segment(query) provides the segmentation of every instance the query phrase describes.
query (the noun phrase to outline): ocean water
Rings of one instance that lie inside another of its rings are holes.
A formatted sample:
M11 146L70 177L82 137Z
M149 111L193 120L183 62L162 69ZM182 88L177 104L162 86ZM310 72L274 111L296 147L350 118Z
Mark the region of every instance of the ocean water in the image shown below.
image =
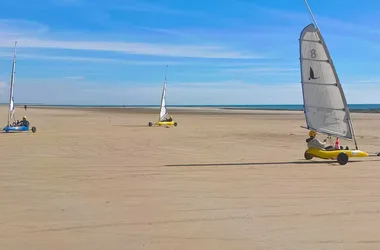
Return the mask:
M302 104L295 104L293 105L228 105L222 108L242 109L261 110L284 110L301 111L304 109ZM348 106L351 112L352 111L363 111L368 110L366 111L374 110L372 111L379 110L380 112L380 104L349 104Z
M303 104L293 104L279 105L275 105L167 105L167 107L176 107L193 108L191 107L198 108L216 108L229 109L250 110L278 110L301 111L303 110ZM26 104L31 107L33 106L60 107L109 107L109 108L113 107L117 108L118 107L159 107L159 105L55 105L33 104ZM350 111L363 112L380 112L380 104L348 104ZM24 106L20 104L16 106ZM2 105L7 105L6 103Z

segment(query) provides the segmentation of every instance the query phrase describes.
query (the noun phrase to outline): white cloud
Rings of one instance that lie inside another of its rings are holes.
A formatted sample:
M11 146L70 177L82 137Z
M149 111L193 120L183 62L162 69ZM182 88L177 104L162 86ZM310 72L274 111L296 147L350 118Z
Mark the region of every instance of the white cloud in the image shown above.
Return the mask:
M380 93L380 84L378 83L359 83L355 84L342 84L344 89L344 92L346 96L347 100L348 103L355 104L378 104L380 103L379 99Z
M116 86L85 81L78 82L73 79L60 80L54 79L47 80L31 79L33 80L22 79L18 80L17 101L24 102L54 104L104 104L127 105L158 104L160 99L162 89L162 85L157 83L135 84L128 83L120 84ZM252 84L236 81L226 81L224 82L196 82L168 83L167 88L167 101L168 105L183 104L243 104L296 103L302 101L301 92L301 87L296 84L270 85L258 84Z
M14 41L18 40L18 47L23 48L54 49L84 51L101 51L141 55L173 57L204 58L217 58L240 59L265 58L265 56L260 54L251 54L245 53L236 49L231 49L221 45L210 46L202 44L178 44L139 42L116 41L102 40L97 39L89 40L79 40L57 39L51 37L60 34L50 32L50 29L45 25L31 21L19 20L8 20L0 19L0 34L2 38L0 41L0 47L7 48L13 47ZM59 35L67 37L69 34L62 33Z
M149 104L158 105L160 100L162 88L161 82L139 84L128 82L109 85L106 83L92 82L86 79L78 79L74 77L69 77L65 79L19 79L17 82L16 100L20 102L54 104L68 104L129 105L138 105ZM202 82L177 82L173 83L169 82L167 86L167 105L182 105L186 104L190 105L245 104L302 104L302 92L300 83L272 83L268 84L254 83L248 83L240 81L231 81L211 82L206 81ZM378 103L378 96L380 96L380 84L363 84L360 85L356 84L344 84L344 90L348 103ZM7 102L7 94L0 96L0 102ZM3 83L0 88L4 90L3 92L7 93L6 84Z
M0 19L0 35L4 37L10 37L8 36L14 37L29 35L43 34L49 32L49 27L46 25L33 21L21 19Z
M129 54L133 54L157 56L176 57L205 58L220 58L241 59L264 58L264 55L252 55L239 52L238 51L228 50L222 47L215 46L179 45L144 43L115 42L103 41L72 41L54 40L24 37L19 39L18 47L27 48L36 48L63 49L89 51L103 51L124 53ZM12 47L13 41L14 39L5 38L0 41L0 47Z
M41 60L64 61L84 62L101 63L113 63L117 64L138 65L172 65L187 64L185 65L194 64L199 64L202 62L180 61L170 60L172 61L164 60L151 61L147 60L126 60L114 58L91 57L75 56L59 56L39 54L19 53L18 52L17 57L18 58L37 60ZM0 52L0 57L7 58L13 58L13 53ZM235 64L230 64L233 65Z
M238 73L250 73L263 75L264 74L274 75L283 74L281 75L288 74L299 74L300 69L298 68L285 68L287 67L281 68L277 68L265 67L267 68L259 67L252 67L248 68L240 68L226 69L226 71Z

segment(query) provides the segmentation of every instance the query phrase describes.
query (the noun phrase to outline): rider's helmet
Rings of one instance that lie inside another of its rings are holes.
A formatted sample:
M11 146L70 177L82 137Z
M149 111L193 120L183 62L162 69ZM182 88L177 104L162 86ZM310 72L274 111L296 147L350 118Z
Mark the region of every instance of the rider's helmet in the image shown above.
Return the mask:
M317 132L313 130L309 131L309 136L311 137L315 137L317 134Z

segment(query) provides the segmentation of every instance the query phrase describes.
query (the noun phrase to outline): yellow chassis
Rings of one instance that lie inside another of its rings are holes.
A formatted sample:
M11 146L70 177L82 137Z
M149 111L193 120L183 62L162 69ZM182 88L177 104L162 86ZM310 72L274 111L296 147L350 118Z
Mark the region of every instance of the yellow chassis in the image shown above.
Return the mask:
M309 160L315 157L323 159L337 159L338 163L342 165L345 165L350 157L367 157L370 155L369 154L363 151L359 150L330 150L332 151L318 149L314 148L310 148L305 151L304 155L305 159Z
M159 126L177 126L177 122L173 121L169 122L166 122L162 121L164 122L155 122L154 125ZM151 122L150 121L148 125L151 126L154 124Z

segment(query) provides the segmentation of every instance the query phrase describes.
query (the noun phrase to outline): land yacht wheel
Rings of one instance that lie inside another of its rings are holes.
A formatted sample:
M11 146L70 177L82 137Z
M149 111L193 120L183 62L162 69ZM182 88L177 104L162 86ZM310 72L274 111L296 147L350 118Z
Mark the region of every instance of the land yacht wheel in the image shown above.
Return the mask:
M304 156L305 159L307 160L311 160L313 157L311 154L307 153L307 151L305 151Z
M31 130L33 133L36 133L36 127L33 126Z
M339 153L337 157L337 160L340 165L344 165L347 164L347 163L349 159L348 155L344 153Z
M150 128L153 124L151 123L153 122L150 122L148 124Z
M178 125L177 122L174 122L174 126L177 126Z

